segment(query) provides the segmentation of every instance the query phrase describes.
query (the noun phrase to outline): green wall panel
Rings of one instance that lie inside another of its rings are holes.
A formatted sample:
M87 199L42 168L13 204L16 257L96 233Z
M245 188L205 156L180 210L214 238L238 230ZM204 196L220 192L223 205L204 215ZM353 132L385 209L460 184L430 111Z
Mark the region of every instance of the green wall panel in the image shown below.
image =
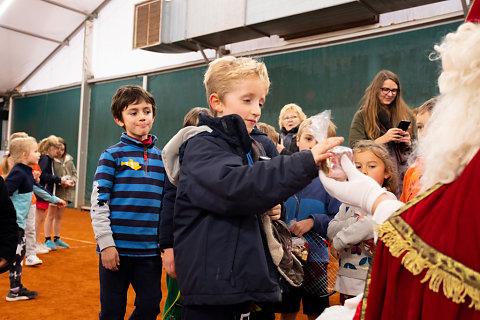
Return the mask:
M90 118L89 129L88 152L86 179L85 204L90 206L90 199L92 188L93 179L100 155L108 147L118 142L123 131L114 121L111 111L111 100L117 89L123 85L142 85L142 78L134 78L125 80L103 83L93 85L91 89Z
M337 134L347 137L352 117L359 106L359 102L365 89L379 70L388 69L398 74L401 80L403 97L410 107L417 107L429 98L438 94L437 81L440 70L439 61L430 61L429 56L433 51L434 44L439 43L447 33L455 30L460 23L453 23L433 27L326 47L261 57L267 66L272 84L263 112L261 121L269 123L278 129L278 114L283 105L293 102L301 106L309 117L326 109L332 109L333 119L338 128ZM15 99L14 131L25 131L39 139L52 134L59 135L67 139L70 153L76 158L80 88L41 95ZM205 66L149 76L148 88L155 98L157 105L156 119L152 131L158 138L158 147L162 148L181 126L185 113L194 106L207 106L203 82ZM142 77L92 85L87 168L86 195L86 203L89 204L93 178L99 157L102 151L119 140L122 129L114 123L110 110L111 98L119 86L127 84L142 84Z
M39 95L14 99L14 108L12 132L16 132L23 131L34 137L39 141L44 138L52 134L64 138L67 143L68 153L72 155L76 163L78 135L79 109L80 105L80 88L65 90Z
M161 149L169 140L181 127L183 123L183 117L190 109L197 106L202 107L208 107L205 91L203 84L203 77L206 67L201 67L156 75L149 77L148 88L154 97L157 104L157 109L155 121L152 131L158 138L158 145Z
M417 107L425 101L438 94L437 80L440 70L439 61L430 61L429 56L433 51L434 44L439 43L447 33L455 30L459 24L453 23L424 29L321 48L271 56L262 57L267 66L272 84L262 115L262 121L272 124L278 129L278 117L280 109L287 103L294 102L302 107L308 117L327 109L331 109L334 123L338 126L337 134L348 138L350 123L366 88L380 69L389 69L399 75L402 87L402 97L411 108Z

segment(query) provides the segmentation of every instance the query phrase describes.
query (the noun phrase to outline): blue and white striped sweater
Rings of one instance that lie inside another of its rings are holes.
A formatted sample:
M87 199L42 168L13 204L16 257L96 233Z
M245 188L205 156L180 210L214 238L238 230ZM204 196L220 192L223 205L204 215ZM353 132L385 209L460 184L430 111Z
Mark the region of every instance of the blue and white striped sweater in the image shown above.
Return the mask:
M152 256L159 255L158 242L158 229L160 217L160 210L162 202L165 173L160 150L154 146L157 137L153 137L152 144L146 147L139 142L129 137L124 132L120 142L106 149L101 155L95 175L91 203L92 224L100 251L109 246L116 246L120 255L131 256Z

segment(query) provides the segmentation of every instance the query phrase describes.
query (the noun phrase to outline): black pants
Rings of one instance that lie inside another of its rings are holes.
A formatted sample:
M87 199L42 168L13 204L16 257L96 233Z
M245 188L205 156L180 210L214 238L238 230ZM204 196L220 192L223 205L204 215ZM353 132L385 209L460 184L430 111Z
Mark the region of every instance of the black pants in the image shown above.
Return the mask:
M22 266L22 262L25 256L26 248L26 242L25 233L24 229L18 228L17 237L17 248L14 260L10 268L9 276L10 284L11 289L19 287L23 284L21 282Z
M99 319L104 320L123 320L126 311L127 297L127 291L131 283L136 295L134 305L136 307L128 319L154 320L160 312L160 304L162 296L161 287L162 263L161 256L149 257L130 257L120 256L120 262L119 271L110 271L102 266L100 255L99 260L100 292L101 310L99 315Z
M233 305L225 305L203 306L184 306L182 313L182 320L249 320L250 311L250 307L251 303L247 302L248 303L244 303Z

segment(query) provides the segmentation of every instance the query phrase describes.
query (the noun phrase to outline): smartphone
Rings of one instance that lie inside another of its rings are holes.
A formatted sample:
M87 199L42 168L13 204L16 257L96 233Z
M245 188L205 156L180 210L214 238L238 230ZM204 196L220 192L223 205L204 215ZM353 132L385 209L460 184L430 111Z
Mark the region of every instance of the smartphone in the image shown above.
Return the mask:
M398 128L404 130L402 131L407 131L407 130L410 125L411 121L406 120L402 120L398 125Z

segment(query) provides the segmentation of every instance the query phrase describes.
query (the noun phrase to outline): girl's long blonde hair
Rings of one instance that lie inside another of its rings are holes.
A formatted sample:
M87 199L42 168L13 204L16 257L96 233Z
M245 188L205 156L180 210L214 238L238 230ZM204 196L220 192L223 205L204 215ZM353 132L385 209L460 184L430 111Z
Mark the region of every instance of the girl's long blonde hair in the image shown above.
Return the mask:
M366 89L361 101L361 108L364 113L365 130L369 139L373 140L379 137L381 132L378 123L378 111L382 108L389 114L391 122L394 127L402 120L408 120L412 118L412 112L403 99L401 95L401 86L398 76L394 73L388 70L380 70L371 83ZM397 84L398 88L395 100L390 105L386 106L381 103L378 97L385 80L391 80ZM412 135L411 129L411 125L409 131Z
M353 152L362 152L369 151L373 153L377 157L382 160L385 168L385 172L390 176L384 180L382 187L384 187L389 191L394 194L396 193L397 185L397 181L396 170L394 170L394 165L389 153L387 149L382 145L377 144L371 140L360 140L355 143L353 148Z

